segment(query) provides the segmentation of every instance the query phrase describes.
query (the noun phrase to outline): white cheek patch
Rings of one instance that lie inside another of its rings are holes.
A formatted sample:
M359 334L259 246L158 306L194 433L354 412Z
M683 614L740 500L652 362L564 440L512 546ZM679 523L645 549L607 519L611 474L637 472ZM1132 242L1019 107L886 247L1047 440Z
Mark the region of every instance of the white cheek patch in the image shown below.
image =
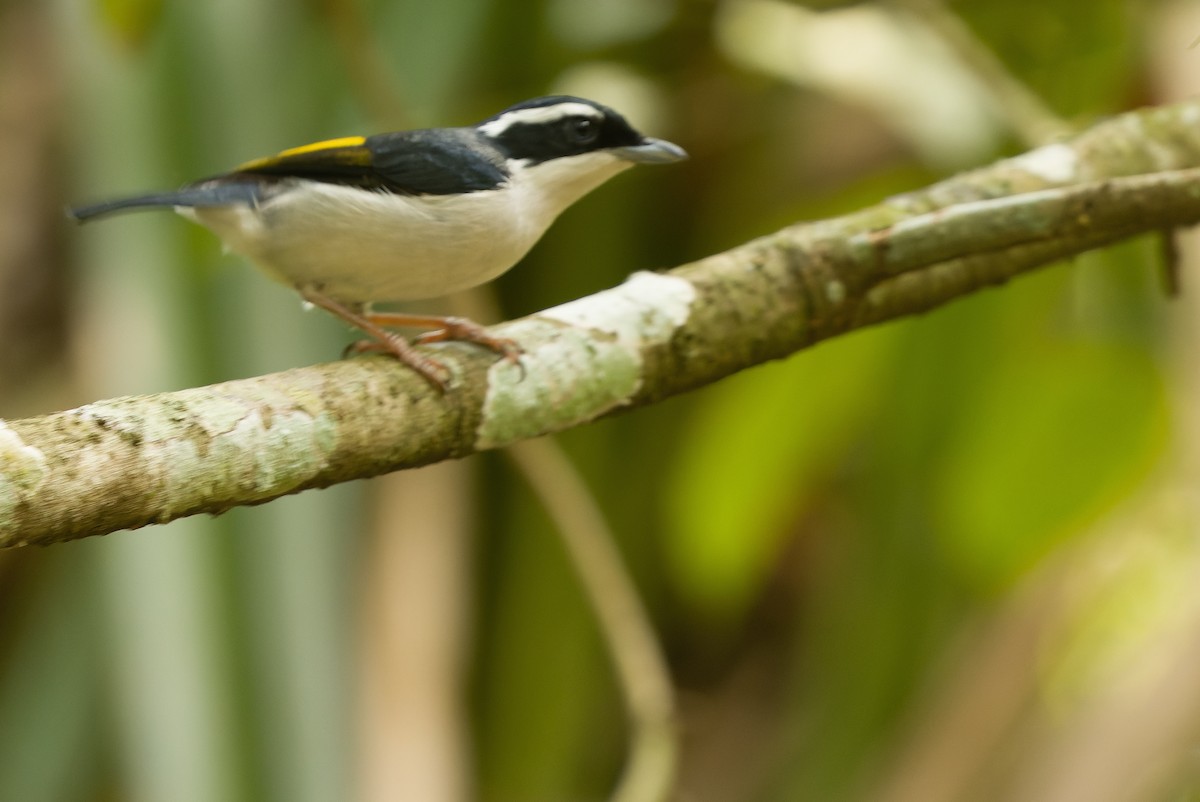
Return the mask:
M479 126L478 130L491 137L498 137L514 125L535 125L551 123L572 116L583 116L598 120L603 119L603 112L585 103L567 101L552 105L505 112L495 119Z
M521 215L530 223L542 229L549 225L558 215L576 201L633 164L605 151L598 151L553 159L535 164L521 163L514 168L510 177L510 190L519 205Z

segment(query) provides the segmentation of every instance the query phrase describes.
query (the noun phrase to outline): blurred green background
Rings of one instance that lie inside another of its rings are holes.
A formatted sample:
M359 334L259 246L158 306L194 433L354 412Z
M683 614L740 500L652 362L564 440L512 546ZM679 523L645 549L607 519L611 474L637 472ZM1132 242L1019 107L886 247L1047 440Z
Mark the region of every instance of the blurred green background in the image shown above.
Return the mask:
M684 397L559 437L609 517L667 651L681 702L680 802L1199 799L1200 579L1195 298L1165 299L1158 285L1156 243L1148 238L1084 257L914 319L851 335ZM997 89L997 74L1024 87L1068 126L1198 91L1200 3L1102 0L810 3L775 0L207 0L0 0L0 415L17 418L111 396L195 386L334 358L353 335L226 254L210 234L168 214L132 216L77 230L61 214L66 203L176 185L312 139L405 127L469 124L523 98L554 92L582 94L620 108L645 132L681 143L693 159L672 168L630 171L570 209L525 262L494 285L504 316L519 316L619 283L630 271L675 266L799 220L838 214L1023 149L1021 114ZM567 802L604 799L622 763L626 725L608 660L572 570L541 506L505 459L496 455L306 494L248 509L48 548L0 553L0 800L373 800Z

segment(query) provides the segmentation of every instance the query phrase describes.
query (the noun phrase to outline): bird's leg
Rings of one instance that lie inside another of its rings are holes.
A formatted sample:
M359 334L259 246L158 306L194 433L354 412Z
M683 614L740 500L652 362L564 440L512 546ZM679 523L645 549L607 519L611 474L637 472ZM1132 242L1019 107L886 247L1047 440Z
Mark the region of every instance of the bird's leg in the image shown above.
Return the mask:
M370 322L378 326L433 329L415 338L416 342L422 344L446 341L467 341L483 346L502 356L511 363L517 363L522 352L520 347L514 340L491 336L483 326L466 318L392 313L369 312L364 315Z
M326 296L311 286L297 288L304 300L330 313L369 335L373 340L361 341L352 345L350 349L357 353L372 351L378 351L392 355L415 371L441 392L445 391L449 375L448 369L442 364L417 352L405 339L384 329L368 315L363 314Z

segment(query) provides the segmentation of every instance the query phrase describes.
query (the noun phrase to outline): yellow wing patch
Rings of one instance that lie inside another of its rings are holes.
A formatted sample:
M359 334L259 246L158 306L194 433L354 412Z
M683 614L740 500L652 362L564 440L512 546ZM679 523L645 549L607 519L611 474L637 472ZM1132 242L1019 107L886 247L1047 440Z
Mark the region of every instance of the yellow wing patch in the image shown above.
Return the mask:
M293 160L304 161L303 157L362 147L367 139L362 136L349 136L321 141L285 150L273 156L257 159L243 164L236 168L237 171L254 171L279 166ZM369 164L369 154L351 151L341 155L346 163L355 164Z
M361 146L365 143L365 137L359 136L352 136L321 141L285 150L281 152L275 157L280 159L312 153L319 151Z

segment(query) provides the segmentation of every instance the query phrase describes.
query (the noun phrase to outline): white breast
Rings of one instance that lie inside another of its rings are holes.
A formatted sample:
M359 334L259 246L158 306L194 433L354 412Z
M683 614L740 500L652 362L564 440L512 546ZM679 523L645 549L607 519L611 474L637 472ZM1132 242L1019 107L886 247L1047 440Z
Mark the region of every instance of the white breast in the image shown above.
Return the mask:
M217 233L232 251L244 255L276 279L291 286L315 285L328 295L347 302L394 301L434 297L489 281L515 264L543 233L529 224L503 189L460 196L411 197L310 181L297 181L294 186L256 207L239 206L193 210L194 218Z
M412 300L435 297L484 283L508 270L527 253L563 209L630 164L606 153L594 153L517 169L505 187L457 196L406 196L298 179L260 205L179 209L181 213L213 230L229 249L250 259L274 278L291 286L314 285L333 298L354 303Z

